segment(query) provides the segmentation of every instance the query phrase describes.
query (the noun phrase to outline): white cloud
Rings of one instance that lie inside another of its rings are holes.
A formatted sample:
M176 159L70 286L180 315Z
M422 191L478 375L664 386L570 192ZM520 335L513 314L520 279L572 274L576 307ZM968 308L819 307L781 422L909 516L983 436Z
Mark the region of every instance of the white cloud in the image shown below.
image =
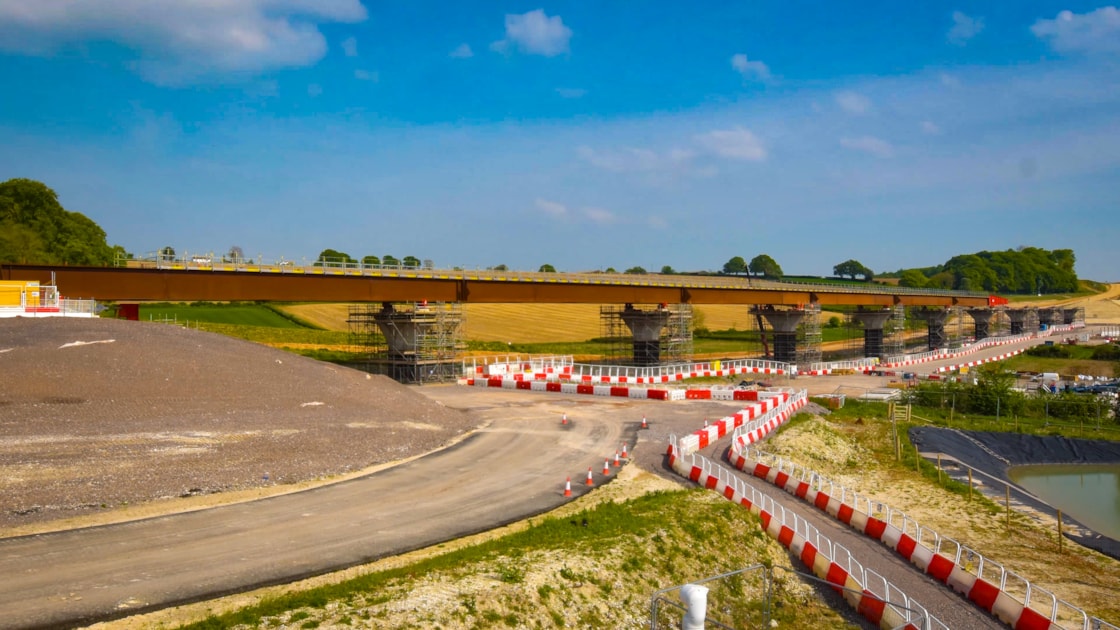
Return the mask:
M697 136L695 140L706 149L722 157L733 159L755 161L763 161L767 155L766 151L760 140L749 130L741 127L726 130L717 130Z
M1075 14L1067 10L1060 12L1054 20L1039 19L1030 30L1038 37L1047 41L1053 49L1061 53L1120 53L1120 10L1113 6L1106 6L1084 14Z
M469 58L475 56L471 48L467 43L463 43L450 52L449 56L453 58Z
M926 120L921 122L920 126L923 132L930 135L939 135L941 131L940 127L931 121Z
M738 72L745 78L756 78L760 80L765 80L770 78L770 71L766 64L760 61L750 61L746 54L739 53L732 56L731 61L732 68Z
M583 97L587 93L587 89L577 88L556 88L557 94L563 98L570 99L575 99Z
M549 215L556 217L566 217L568 214L568 210L566 206L560 203L538 198L535 201L535 205L537 209Z
M492 50L503 53L507 52L510 44L514 44L522 52L547 56L555 56L569 51L569 41L572 35L571 29L564 25L562 19L558 16L548 17L542 8L519 15L509 14L505 15L505 38L490 45Z
M695 156L695 152L687 149L674 149L661 153L649 149L639 148L626 148L611 152L598 151L586 146L581 146L578 150L580 157L595 166L613 172L642 172L677 171L686 168Z
M344 52L347 57L355 57L358 55L356 38L352 37L349 37L344 40L340 44Z
M864 152L880 158L889 158L893 156L894 150L890 143L881 139L871 136L863 136L854 138L840 138L840 144L847 148Z
M354 69L354 75L356 79L364 81L377 82L379 81L379 72L375 71L369 71L361 69Z
M871 110L871 102L869 98L858 93L850 91L842 91L835 94L835 101L844 111L854 114L864 114Z
M211 0L53 0L49 2L28 2L24 0L0 0L0 50L46 56L63 49L97 41L112 41L133 52L130 66L152 83L178 85L267 71L278 68L311 66L324 56L328 45L318 25L333 22L358 23L368 16L360 0L242 0L235 2L215 2Z
M949 30L947 34L947 40L954 45L962 46L966 45L968 41L977 35L983 30L985 25L983 18L973 18L959 11L954 11L952 15L953 25Z
M600 224L608 224L617 222L617 217L611 212L602 208L592 207L586 207L582 209L584 215L593 222Z
M307 93L312 97L318 97L323 93L323 89L320 85L316 83L312 83L307 86Z

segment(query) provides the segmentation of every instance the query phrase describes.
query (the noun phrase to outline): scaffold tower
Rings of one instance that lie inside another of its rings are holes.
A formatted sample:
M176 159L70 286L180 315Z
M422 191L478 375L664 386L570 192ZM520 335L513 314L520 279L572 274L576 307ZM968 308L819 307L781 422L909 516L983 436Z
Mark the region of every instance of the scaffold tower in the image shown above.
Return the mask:
M823 335L821 328L821 308L819 303L809 303L804 308L805 316L800 323L797 356L798 365L809 365L821 361Z
M884 326L884 337L883 348L885 356L897 356L905 354L906 318L906 306L899 304L893 306L891 317Z
M461 304L452 302L420 302L351 305L349 309L348 323L350 329L351 343L364 349L366 368L372 372L386 375L403 383L445 382L457 378L459 371L459 360L465 346L462 340L463 313Z
M692 304L676 304L644 305L604 305L600 307L600 321L601 339L607 342L605 362L621 365L632 365L667 364L691 361L693 356ZM644 338L638 338L626 320L636 314L651 320L650 326L658 326L655 337L648 329Z

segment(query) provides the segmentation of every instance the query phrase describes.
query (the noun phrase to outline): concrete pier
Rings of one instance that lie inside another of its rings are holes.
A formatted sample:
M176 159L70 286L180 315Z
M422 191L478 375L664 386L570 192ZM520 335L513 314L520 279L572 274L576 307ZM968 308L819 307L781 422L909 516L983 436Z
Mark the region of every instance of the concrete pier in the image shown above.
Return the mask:
M852 319L862 323L864 330L864 357L884 357L883 345L884 335L884 326L893 314L891 310L867 311L861 308L851 314Z
M994 313L990 308L972 308L965 311L971 316L974 321L974 340L979 341L988 338L990 321Z
M947 337L945 331L945 324L949 315L949 310L941 308L923 308L912 309L911 313L914 317L926 321L928 326L927 348L932 351L946 347L947 343Z
M1010 335L1019 335L1025 332L1025 326L1030 314L1030 309L1013 309L1007 311L1010 322Z
M667 309L645 310L638 309L627 303L620 316L622 320L631 331L633 339L633 360L635 365L642 366L657 365L660 361L661 339L661 332L669 320L670 313Z
M777 310L771 306L759 306L754 311L765 317L772 327L774 349L773 354L774 360L787 363L797 363L797 329L806 312L800 310Z

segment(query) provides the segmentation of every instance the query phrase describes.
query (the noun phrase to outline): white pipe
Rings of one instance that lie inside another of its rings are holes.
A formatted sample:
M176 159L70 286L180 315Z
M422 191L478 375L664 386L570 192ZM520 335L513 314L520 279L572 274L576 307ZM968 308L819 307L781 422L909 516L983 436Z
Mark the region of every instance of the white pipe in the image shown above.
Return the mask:
M706 616L706 600L709 589L701 585L693 584L686 584L680 588L680 597L686 608L686 612L682 619L681 630L703 630Z

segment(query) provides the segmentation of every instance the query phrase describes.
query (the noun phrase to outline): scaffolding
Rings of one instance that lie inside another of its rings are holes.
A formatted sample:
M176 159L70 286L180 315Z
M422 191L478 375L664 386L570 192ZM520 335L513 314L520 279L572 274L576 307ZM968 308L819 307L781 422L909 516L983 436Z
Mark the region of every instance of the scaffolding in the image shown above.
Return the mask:
M363 360L358 363L371 373L384 374L402 383L446 382L455 380L459 376L461 355L465 347L462 337L463 312L461 304L452 302L430 303L426 302L386 303L350 305L348 317L351 344L363 348Z
M906 307L900 303L893 306L891 318L884 324L884 333L883 350L885 356L899 356L905 354L906 344Z
M813 302L806 305L804 309L805 315L798 327L798 334L797 361L799 365L808 365L821 362L823 336L821 329L821 304Z
M948 347L952 350L958 350L963 347L966 341L965 330L965 315L963 307L958 305L950 307L949 312L949 317L945 327Z
M691 304L675 304L647 305L604 305L600 307L600 338L607 343L605 362L618 365L637 365L641 357L657 357L656 364L669 364L689 362L693 359L693 312ZM660 329L657 341L644 342L647 347L639 347L643 342L636 342L632 331L625 321L623 314L634 310L651 313L661 311L667 313L665 324ZM640 362L645 366L649 361Z

